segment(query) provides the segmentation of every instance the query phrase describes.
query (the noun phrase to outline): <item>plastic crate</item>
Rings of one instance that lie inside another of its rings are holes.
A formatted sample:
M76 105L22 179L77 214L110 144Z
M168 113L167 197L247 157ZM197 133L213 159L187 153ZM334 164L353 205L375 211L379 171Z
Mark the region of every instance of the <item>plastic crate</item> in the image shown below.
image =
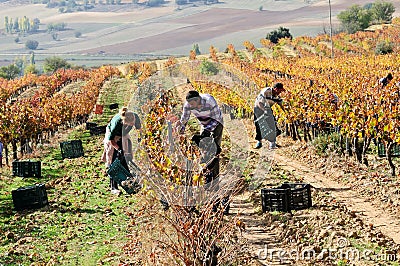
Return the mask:
M110 178L117 182L119 186L120 186L129 194L133 194L137 193L140 188L140 186L135 180L133 176L121 163L119 159L116 159L111 165L107 172Z
M95 128L97 125L97 123L91 122L86 122L86 130L90 130L91 128Z
M35 162L27 161L16 161L12 162L12 170L13 176L26 177L37 177L37 178L41 177L41 162L39 161Z
M262 208L263 212L270 211L274 211L289 212L293 210L300 210L309 208L312 206L311 191L311 187L309 184L301 183L285 183L280 186L275 188L267 189L262 189L261 192Z
M290 190L288 189L280 189L275 188L271 189L261 189L261 193L262 209L263 212L272 211L290 212Z
M386 157L386 149L385 145L381 142L379 142L378 145L378 157ZM400 157L400 145L396 144L395 143L392 149L391 156L394 157Z
M16 211L27 209L37 209L48 205L48 199L46 189L44 184L37 184L32 186L21 187L17 189L12 191L12 196L14 207Z
M92 128L90 128L90 135L101 135L106 133L106 129L107 125L103 125L105 126L96 126Z
M118 109L119 106L118 103L112 103L114 104L110 104L109 107L110 110L117 109Z
M311 188L310 184L300 183L284 183L278 188L283 189L290 189L290 209L293 210L299 210L306 209L312 207Z
M63 159L66 158L76 158L84 156L84 153L81 140L70 140L72 141L61 142L60 144L61 154Z

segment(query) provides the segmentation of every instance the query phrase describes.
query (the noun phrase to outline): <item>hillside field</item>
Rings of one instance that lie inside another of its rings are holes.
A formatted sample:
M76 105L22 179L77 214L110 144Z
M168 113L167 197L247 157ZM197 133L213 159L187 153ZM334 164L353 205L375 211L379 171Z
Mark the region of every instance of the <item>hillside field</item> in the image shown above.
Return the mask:
M238 49L243 49L243 41L249 41L260 47L260 40L269 32L281 26L289 28L293 36L307 35L314 36L329 28L329 9L327 1L318 0L314 1L292 0L288 1L260 0L245 1L233 0L226 0L214 5L203 5L200 1L190 5L185 5L178 9L174 1L167 2L164 6L151 8L126 2L115 6L99 5L87 12L59 13L56 8L52 9L47 8L42 4L32 4L14 1L0 2L0 31L4 31L4 20L5 16L13 18L26 16L31 19L39 18L41 22L40 33L28 36L21 36L19 42L15 42L16 35L0 35L0 65L7 65L13 62L15 58L23 56L29 53L24 44L28 40L33 39L40 43L35 53L37 63L39 66L44 58L54 55L61 56L76 65L92 66L106 64L117 64L142 59L151 59L168 55L180 56L188 54L195 44L199 44L201 53L207 53L211 44L221 51L225 50L228 44L232 44ZM362 5L371 1L362 0L352 1L339 0L331 1L333 20L336 24L335 15L353 4L358 4ZM67 23L67 30L58 33L58 37L55 41L46 31L48 23ZM399 13L400 2L391 0L397 9L396 17ZM74 35L78 30L83 35L77 39Z

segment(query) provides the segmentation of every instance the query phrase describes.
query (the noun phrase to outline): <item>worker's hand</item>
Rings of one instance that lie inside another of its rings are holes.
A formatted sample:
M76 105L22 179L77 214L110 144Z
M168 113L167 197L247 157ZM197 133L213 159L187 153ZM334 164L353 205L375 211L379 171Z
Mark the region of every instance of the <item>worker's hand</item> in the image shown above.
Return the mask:
M182 125L181 121L178 120L176 123L174 129L175 127L175 131L182 135L182 133L183 135L185 131L185 127Z
M121 160L123 156L123 152L120 148L118 151L117 149L117 157L120 161Z
M125 160L128 162L133 160L133 157L131 153L126 153L125 156Z

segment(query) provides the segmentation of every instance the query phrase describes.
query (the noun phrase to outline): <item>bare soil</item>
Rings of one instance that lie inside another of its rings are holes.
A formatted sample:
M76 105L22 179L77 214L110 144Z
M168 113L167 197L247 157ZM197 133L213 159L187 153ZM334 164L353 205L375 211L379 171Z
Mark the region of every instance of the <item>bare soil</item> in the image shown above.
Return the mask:
M235 197L232 204L232 214L238 216L246 226L243 235L247 240L254 259L254 265L337 265L341 263L348 263L342 265L388 265L394 260L398 261L400 257L400 224L397 212L392 210L398 208L384 200L380 200L379 195L369 195L362 192L375 187L375 183L366 182L367 185L360 186L346 182L345 175L361 175L365 181L375 176L374 172L366 174L362 167L349 158L343 158L332 156L328 159L316 155L312 147L300 142L295 142L287 138L279 137L278 139L283 146L273 153L273 161L269 168L264 169L265 178L262 187L267 188L277 186L284 181L309 183L312 187L312 195L313 207L309 209L287 213L262 213L261 208L260 190L252 190ZM262 149L255 151L260 155L251 160L250 164L256 165L265 160ZM301 257L302 252L313 250L316 254L310 258ZM388 192L392 202L396 202L396 195ZM354 252L353 256L349 256L349 252ZM251 123L247 128L251 130ZM327 163L330 159L334 163Z

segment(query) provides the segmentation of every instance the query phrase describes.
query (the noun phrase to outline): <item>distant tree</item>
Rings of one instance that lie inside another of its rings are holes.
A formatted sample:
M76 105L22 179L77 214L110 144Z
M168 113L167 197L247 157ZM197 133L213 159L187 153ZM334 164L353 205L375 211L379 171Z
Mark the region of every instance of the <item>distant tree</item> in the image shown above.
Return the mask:
M47 30L48 32L59 31L64 31L66 28L67 24L63 22L61 23L51 23L47 25Z
M340 21L343 28L347 33L354 33L358 31L363 30L369 27L371 23L372 19L372 11L371 13L372 8L370 9L365 9L363 8L359 5L353 5L348 9L339 13L337 16Z
M26 58L24 57L20 57L22 58L17 57L16 59L15 57L14 64L14 65L18 67L19 69L19 73L23 73L23 71L25 67L26 63Z
M5 16L4 24L5 26L6 32L7 34L11 32L8 31L10 30L9 25L9 20L8 16Z
M58 39L58 33L56 32L52 32L51 35L53 40L57 41Z
M364 9L370 10L372 7L373 3L368 3L364 5L363 8Z
M0 67L0 77L10 80L14 79L19 76L20 72L20 69L15 64L11 64L11 65Z
M205 60L203 60L200 66L200 73L207 75L214 75L218 74L219 71L217 66L212 62Z
M277 44L279 40L279 39L283 38L287 38L291 39L294 37L290 34L289 29L283 27L279 27L278 29L271 32L267 34L266 39L270 40L273 43Z
M38 18L33 19L33 22L30 23L32 23L31 28L32 31L37 31L39 29L40 21Z
M73 0L69 0L67 3L67 7L69 8L73 8L72 9L76 7L77 5L75 1Z
M193 51L197 54L195 55L200 55L201 53L199 47L199 45L198 44L194 44L193 47Z
M24 70L24 74L28 74L29 73L34 74L38 74L39 72L35 65L33 64L31 64L27 66Z
M375 50L375 54L379 55L388 54L393 52L393 43L386 41L382 41L377 44Z
M395 11L395 7L394 7L393 3L390 3L382 1L377 1L372 4L370 10L372 13L372 17L375 22L380 23L387 23L392 21L393 15Z
M19 43L20 41L19 37L16 37L14 40L15 43Z
M19 24L18 19L17 17L14 21L13 26L13 32L19 32Z
M38 41L34 40L28 40L27 42L26 40L25 47L28 49L32 50L36 50L39 44Z
M74 35L76 38L80 38L82 35L83 34L79 31L76 31L74 34Z
M30 54L30 60L29 60L31 65L35 65L36 61L35 63L35 53L32 51Z
M71 65L64 59L60 57L54 56L53 57L45 58L44 64L43 65L43 69L45 73L53 73L57 70L61 68L71 68Z
M162 4L164 4L164 0L148 0L147 3L147 5L152 7L153 6L158 6Z
M9 33L13 33L14 32L13 28L14 22L13 24L13 19L11 18L10 17L8 25L8 29L7 32Z
M259 11L263 11L263 6L260 6L259 9Z

